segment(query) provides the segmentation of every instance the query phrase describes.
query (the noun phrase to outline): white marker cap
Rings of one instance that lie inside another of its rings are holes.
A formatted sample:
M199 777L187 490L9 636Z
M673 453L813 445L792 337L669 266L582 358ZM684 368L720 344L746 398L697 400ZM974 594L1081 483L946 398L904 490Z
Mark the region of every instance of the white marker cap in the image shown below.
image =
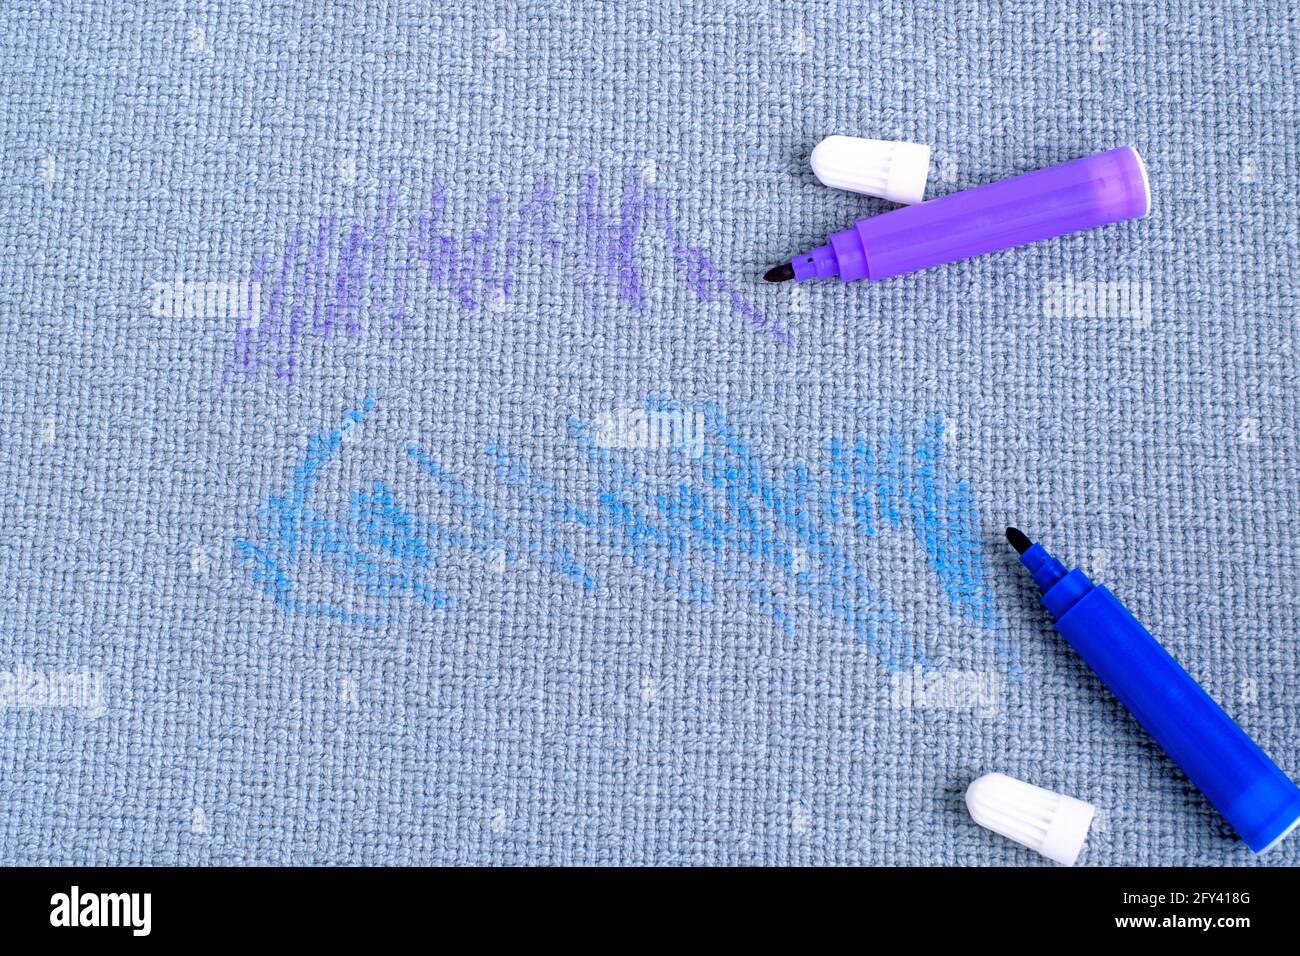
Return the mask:
M912 204L922 202L930 161L930 147L920 144L836 135L824 139L812 150L811 163L815 175L825 185L883 198L899 203Z
M978 824L1027 847L1054 861L1070 866L1074 864L1085 842L1095 811L1093 806L1077 799L1040 788L1000 773L989 773L973 781L966 791L966 801L970 814Z

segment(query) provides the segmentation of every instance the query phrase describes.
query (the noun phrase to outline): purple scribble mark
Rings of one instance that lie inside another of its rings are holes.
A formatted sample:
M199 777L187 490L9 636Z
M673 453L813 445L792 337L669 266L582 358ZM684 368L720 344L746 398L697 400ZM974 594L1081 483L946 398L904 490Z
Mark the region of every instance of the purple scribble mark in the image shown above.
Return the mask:
M313 328L318 320L320 285L325 260L327 256L329 239L334 220L320 222L317 231L316 239L306 263L303 282L305 288L313 290ZM277 368L277 378L283 381L291 379L296 371L299 357L300 339L305 322L307 302L305 297L296 300L293 305L287 351L283 361Z
M321 266L320 271L313 276L311 285L312 307L312 333L321 337L326 334L329 323L330 312L327 302L330 275L327 265L332 256L331 247L339 226L337 215L331 215L318 226L318 248L321 248L322 237L325 243L318 260Z
M405 256L398 266L394 282L393 307L390 316L390 334L394 337L400 337L404 329L407 314L406 305L406 291L413 265L413 261L418 259L418 237L413 233L407 236Z
M520 213L507 239L499 288L507 302L515 296L515 273L521 261L522 253L527 243L537 242L546 253L554 255L559 252L564 242L552 233L552 220L550 207L553 196L549 189L543 186L536 189L532 198L521 208Z
M282 384L296 379L303 350L311 341L329 342L341 327L350 339L362 339L372 325L397 338L417 324L434 289L445 289L459 308L467 312L506 305L517 297L520 270L539 256L555 257L565 250L578 261L568 263L592 308L603 309L603 289L611 290L616 301L638 315L649 307L643 279L650 243L642 242L653 227L666 239L679 276L701 304L720 302L786 347L792 343L790 333L746 298L703 249L684 240L667 197L632 174L625 175L616 208L609 213L602 208L600 175L586 172L575 208L558 210L554 192L542 183L512 213L507 196L489 195L481 223L466 230L448 224L448 187L437 184L423 210L408 222L399 216L395 192L389 191L371 218L342 223L335 213L318 221L313 240L307 242L301 229L287 239L261 322L240 324L220 383L223 390L235 374L254 382L269 368ZM268 255L261 255L253 268L253 283L259 287L270 271ZM568 248L557 232L557 213L571 223L575 240Z
M464 274L459 277L462 300L476 304L471 291L477 275L492 276L494 263L494 249L500 232L502 197L493 194L488 201L487 224L484 229L474 231L471 235L469 252L464 261Z
M738 289L730 282L702 249L686 245L680 239L674 215L665 197L655 191L652 195L654 208L663 224L665 235L679 266L692 290L700 301L706 303L713 301L713 293L724 295L732 308L759 328L766 328L774 341L783 346L793 345L793 338L787 330L743 297Z
M348 239L341 252L339 266L335 284L335 295L327 310L327 317L324 332L326 338L331 336L340 318L346 319L351 307L359 277L357 273L359 256L364 239L364 227L359 223L354 223L349 230Z
M597 267L601 278L613 284L620 300L639 312L645 304L636 255L637 241L646 222L645 212L646 204L637 187L637 179L630 173L625 178L623 193L617 217L607 215L600 210L599 196L600 192L598 174L589 170L585 179L578 225L578 235L587 254Z
M389 238L395 223L396 207L396 194L391 190L386 196L380 215L379 225L365 243L363 253L369 268L365 274L368 281L373 284L375 310L382 312L386 304L386 284L383 280ZM349 334L355 335L360 333L360 322L355 310L350 316L348 328Z
M600 277L615 288L621 301L639 313L645 308L646 298L642 286L638 243L647 226L653 222L660 228L673 254L679 271L699 302L707 304L722 298L735 311L758 327L767 329L773 340L783 346L791 345L793 340L789 332L747 300L703 249L686 244L681 237L673 210L666 196L630 172L625 178L617 215L607 215L599 209L599 180L595 172L589 172L585 181L577 229L587 255L596 263Z
M289 282L302 240L302 232L295 232L287 245L281 263L279 272L269 294L267 311L261 325L261 330L271 348L278 348L282 343L284 337L282 327L285 308L286 288Z

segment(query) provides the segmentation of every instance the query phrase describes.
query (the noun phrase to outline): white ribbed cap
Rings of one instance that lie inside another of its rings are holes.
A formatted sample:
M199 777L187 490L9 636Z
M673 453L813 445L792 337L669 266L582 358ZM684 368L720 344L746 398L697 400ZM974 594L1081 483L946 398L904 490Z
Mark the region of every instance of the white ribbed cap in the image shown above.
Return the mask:
M815 175L825 185L883 198L896 202L910 204L922 202L930 161L930 146L919 144L835 135L822 140L813 150L811 164Z
M1000 773L989 773L972 782L966 793L966 803L973 819L981 825L1066 866L1072 866L1081 851L1095 812L1094 806L1077 799L1040 788Z

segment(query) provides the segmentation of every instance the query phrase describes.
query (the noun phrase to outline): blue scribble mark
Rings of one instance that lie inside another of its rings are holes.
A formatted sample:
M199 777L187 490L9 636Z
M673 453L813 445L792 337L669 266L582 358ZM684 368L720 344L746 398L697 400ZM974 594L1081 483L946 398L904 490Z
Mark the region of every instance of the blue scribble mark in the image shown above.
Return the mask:
M494 476L516 492L531 536L510 527L510 540L525 540L529 551L544 557L561 537L592 532L606 552L621 556L694 604L707 605L741 598L793 637L805 636L809 626L796 604L856 635L890 671L937 667L863 568L861 547L887 528L911 530L948 603L961 618L995 633L1003 630L988 589L977 514L969 484L955 479L945 464L942 418L936 417L906 431L892 430L875 439L832 440L821 468L800 462L780 472L773 471L714 406L705 406L706 442L699 458L678 457L689 469L689 479L664 486L641 473L629 457L602 445L598 428L576 417L569 420L570 433L594 471L594 497L590 504L568 499L556 485L498 442L486 443L483 455ZM486 534L502 534L499 519L487 515L482 504L416 448L410 457L425 466ZM1020 669L1011 650L999 645L994 651L1015 674ZM674 403L652 398L646 408L661 411Z
M857 435L850 451L842 440L831 440L822 483L802 463L775 478L715 407L705 410L710 439L701 463L707 483L722 493L735 520L727 535L737 546L788 571L792 566L789 538L799 546L810 570L795 577L800 587L810 592L820 613L841 620L875 648L890 669L932 665L905 630L883 595L865 579L852 555L855 549L836 533L852 516L852 530L869 540L885 527L910 528L921 545L951 607L964 619L996 633L1003 631L988 584L977 511L969 484L955 479L943 463L944 439L942 419L936 416L909 432L892 431L873 443ZM1020 669L1013 650L999 644L994 651L1016 675Z
M309 613L354 623L377 623L378 615L358 615L338 605L300 600L293 575L304 553L323 560L368 594L385 600L408 594L429 607L446 607L451 599L430 582L450 554L500 558L500 570L533 560L590 596L599 590L599 575L574 553L595 543L599 558L624 560L694 606L751 607L793 639L806 639L814 622L826 622L861 641L890 672L940 667L865 569L882 531L899 530L914 538L948 605L960 619L994 636L993 651L1014 679L1023 676L992 599L972 488L954 477L945 461L944 420L939 416L874 437L832 438L820 463L799 461L782 469L772 468L713 404L702 406L703 443L691 451L671 444L640 457L603 445L600 429L576 416L568 420L569 433L589 468L578 486L593 489L587 501L571 498L553 481L496 440L482 446L485 468L513 495L512 520L490 505L418 443L406 446L406 458L462 518L462 533L430 523L403 506L388 483L379 479L350 494L344 520L330 519L311 507L321 472L338 454L348 434L363 423L375 400L369 398L336 429L313 436L287 490L271 494L261 511L262 535L236 542L255 582L287 613ZM670 482L655 479L656 454L674 456L676 478ZM646 411L682 411L680 404L652 397Z
M561 534L566 524L594 532L602 543L611 547L662 583L699 604L711 603L712 595L707 582L687 569L679 542L638 509L635 503L644 493L643 486L633 478L625 478L623 466L615 461L615 481L610 485L601 487L594 509L586 509L563 498L550 483L534 477L525 462L512 456L499 443L489 443L484 452L498 477L523 493L523 505L546 536ZM666 564L657 555L666 547L671 560Z
M441 492L449 496L455 506L467 512L478 534L472 541L472 546L485 549L498 549L504 552L510 564L518 563L522 554L531 554L548 565L564 577L581 585L587 593L596 589L596 579L586 571L572 554L549 543L545 537L538 540L506 521L448 472L427 452L413 443L407 450L408 458L422 469L427 476L433 478Z
M954 479L943 462L943 425L938 416L907 432L891 431L876 440L832 441L821 470L800 462L777 475L715 408L705 407L707 439L702 457L690 463L693 479L658 489L630 463L600 443L591 424L573 417L568 430L597 472L596 508L571 502L496 442L486 446L486 456L497 477L520 491L542 538L561 533L565 524L598 531L601 542L697 603L715 603L720 597L711 583L732 585L791 636L802 636L808 630L789 600L798 596L818 618L834 621L864 642L891 671L935 667L879 588L863 572L856 540L869 541L885 528L908 528L918 540L950 606L964 619L995 633L1003 630L989 591L976 511L969 484ZM1020 668L1011 649L997 643L995 653L1017 676ZM662 409L662 399L648 404Z
M236 539L236 551L251 570L251 578L284 612L316 615L347 623L378 624L381 616L355 613L337 604L300 599L295 575L305 554L321 556L370 593L386 599L406 591L431 608L448 606L451 598L422 580L421 573L435 566L436 553L431 541L436 538L398 505L385 485L377 481L371 491L353 493L348 522L339 522L324 516L311 507L320 473L335 458L352 431L363 423L376 401L369 395L359 407L347 413L340 427L313 435L288 489L269 495L266 504L258 510L261 527L258 537Z

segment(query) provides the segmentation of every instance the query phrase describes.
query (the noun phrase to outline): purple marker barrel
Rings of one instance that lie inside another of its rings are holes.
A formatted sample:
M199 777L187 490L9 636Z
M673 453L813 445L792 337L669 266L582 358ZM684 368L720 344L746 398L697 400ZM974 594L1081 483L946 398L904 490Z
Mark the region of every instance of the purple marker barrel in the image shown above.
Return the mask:
M1144 164L1136 149L1126 146L857 221L853 228L832 235L828 243L790 261L795 280L838 277L842 280L881 279L1119 221L1145 216L1150 210L1149 182Z

